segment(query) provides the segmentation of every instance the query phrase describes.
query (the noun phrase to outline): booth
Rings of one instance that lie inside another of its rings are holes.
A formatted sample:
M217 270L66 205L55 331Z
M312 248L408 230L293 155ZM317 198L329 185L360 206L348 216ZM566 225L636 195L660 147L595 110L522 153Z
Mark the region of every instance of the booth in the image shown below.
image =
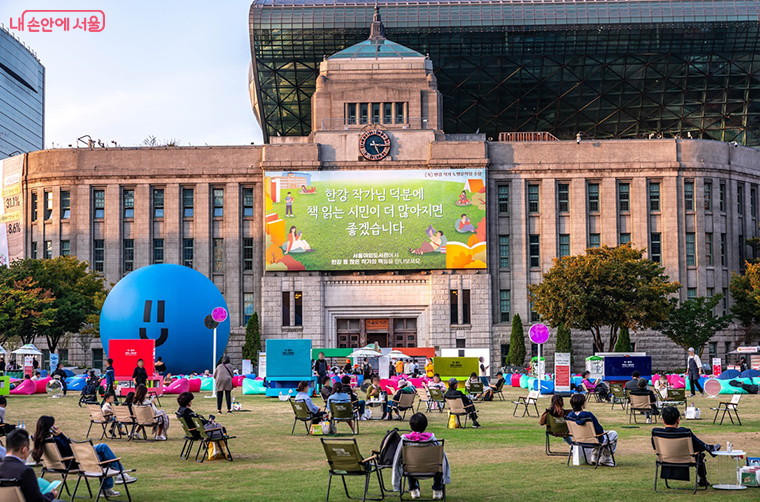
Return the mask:
M317 377L312 375L311 340L304 340L270 339L266 341L267 372L266 381L266 396L271 397L278 396L282 394L295 395L297 386L300 381L309 381L313 388Z
M6 396L10 394L10 377L8 376L0 376L0 396Z
M591 372L589 377L591 381L603 378L604 366L604 358L599 356L590 356L585 359L585 370Z
M652 367L651 356L625 355L621 354L619 355L604 355L604 374L603 379L609 381L627 381L632 379L632 372L638 371L642 379L651 380L652 376Z
M126 396L130 391L134 391L132 377L135 368L139 359L143 360L148 377L147 385L150 392L160 395L164 394L163 378L155 374L155 339L110 339L108 343L108 355L113 361L116 385L120 387L122 396Z
M441 356L445 358L461 358L476 359L475 368L471 371L475 371L478 376L480 376L479 367L479 358L483 357L485 362L484 365L489 367L486 371L486 376L490 377L492 374L490 367L490 349L486 348L452 348L448 349L441 349ZM435 371L440 373L443 379L443 374L436 369ZM405 351L411 349L399 349ZM466 375L469 377L470 373Z
M439 374L442 380L447 383L450 378L455 378L462 383L467 380L473 371L477 376L479 369L479 361L477 357L435 357L433 360L434 372Z

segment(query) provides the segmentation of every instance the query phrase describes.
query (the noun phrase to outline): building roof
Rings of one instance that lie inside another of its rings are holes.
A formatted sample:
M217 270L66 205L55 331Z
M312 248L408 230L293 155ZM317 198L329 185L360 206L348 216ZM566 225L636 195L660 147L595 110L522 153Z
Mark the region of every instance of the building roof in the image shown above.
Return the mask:
M379 11L378 5L375 5L372 24L371 22L370 35L369 39L349 47L329 57L328 59L368 59L391 58L420 58L424 56L418 52L400 44L387 40L384 35L384 28Z

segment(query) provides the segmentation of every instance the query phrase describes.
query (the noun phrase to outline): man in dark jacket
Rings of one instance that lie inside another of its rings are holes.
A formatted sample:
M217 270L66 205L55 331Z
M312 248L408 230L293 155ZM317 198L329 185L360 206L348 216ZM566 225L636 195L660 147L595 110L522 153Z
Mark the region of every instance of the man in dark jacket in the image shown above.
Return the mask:
M630 392L638 389L638 382L640 378L640 374L639 371L633 371L632 375L632 379L625 383L624 389Z
M321 385L324 379L328 372L328 365L323 352L320 352L317 359L314 364L314 369L318 376L317 382Z
M457 379L452 377L449 381L449 387L447 391L444 395L444 399L457 399L461 397L465 410L469 412L469 416L472 422L473 428L480 428L481 426L477 420L477 415L475 407L470 398L458 390L457 391L458 383Z
M57 368L52 372L52 377L58 377L62 385L63 395L66 396L67 392L67 386L66 381L67 375L63 367L63 363L58 363Z
M148 376L147 371L144 366L144 359L139 359L136 367L133 373L133 382L136 389L141 384L147 386L147 382Z
M30 442L28 432L24 429L17 429L10 432L6 437L6 444L7 450L5 458L0 465L0 479L17 479L26 502L49 502L55 500L57 495L57 491L53 490L43 496L40 490L37 478L32 468L26 465L26 460L30 452Z

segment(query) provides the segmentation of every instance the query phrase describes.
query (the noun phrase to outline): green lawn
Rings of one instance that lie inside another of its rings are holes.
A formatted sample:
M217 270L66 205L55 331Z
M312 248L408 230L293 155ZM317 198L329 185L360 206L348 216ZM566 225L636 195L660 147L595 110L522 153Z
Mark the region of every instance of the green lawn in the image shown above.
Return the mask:
M430 430L446 441L446 449L452 468L452 484L448 486L449 501L508 500L524 501L563 500L603 500L628 502L653 497L654 456L649 441L649 425L626 429L628 419L619 408L612 412L609 405L592 403L588 406L607 428L616 429L620 435L616 468L566 468L564 457L547 457L544 453L544 432L535 418L513 418L510 403L491 402L480 405L483 429L447 430L445 415L432 414ZM170 441L157 443L111 441L110 445L128 468L137 468L138 482L130 486L135 501L187 502L192 501L317 501L324 499L327 479L327 469L319 439L315 437L291 436L292 412L289 404L258 396L243 396L235 389L247 412L225 415L219 420L237 439L230 442L235 462L213 461L202 464L179 460L182 431L174 419L169 432ZM30 430L40 414L53 414L66 434L75 439L84 439L88 422L86 410L78 407L76 392L63 400L48 399L44 396L10 397L6 417L11 424L23 418ZM754 456L760 456L760 396L742 396L740 410L744 426L713 426L710 419L688 424L704 441L725 443L728 439ZM361 422L361 434L356 438L364 454L377 447L390 422ZM721 492L710 489L695 496L700 499L742 501L759 500L760 488L752 488L739 492ZM204 416L214 412L215 401L198 396L193 407ZM161 401L173 420L176 403L168 394ZM698 397L695 403L709 415L709 407L717 401ZM506 394L509 401L526 392L508 388ZM715 480L715 460L708 461L709 479ZM679 492L672 496L692 500L692 495ZM330 500L346 500L336 490ZM424 482L423 487L429 496L430 482ZM358 481L354 480L349 487L358 487Z

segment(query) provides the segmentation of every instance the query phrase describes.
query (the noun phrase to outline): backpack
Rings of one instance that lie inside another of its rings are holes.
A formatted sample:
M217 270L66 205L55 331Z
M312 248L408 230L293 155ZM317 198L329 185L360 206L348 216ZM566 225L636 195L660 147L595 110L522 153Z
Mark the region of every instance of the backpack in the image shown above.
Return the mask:
M381 443L380 450L378 454L377 463L380 466L392 466L396 452L401 442L401 436L397 427L388 431L387 432Z

